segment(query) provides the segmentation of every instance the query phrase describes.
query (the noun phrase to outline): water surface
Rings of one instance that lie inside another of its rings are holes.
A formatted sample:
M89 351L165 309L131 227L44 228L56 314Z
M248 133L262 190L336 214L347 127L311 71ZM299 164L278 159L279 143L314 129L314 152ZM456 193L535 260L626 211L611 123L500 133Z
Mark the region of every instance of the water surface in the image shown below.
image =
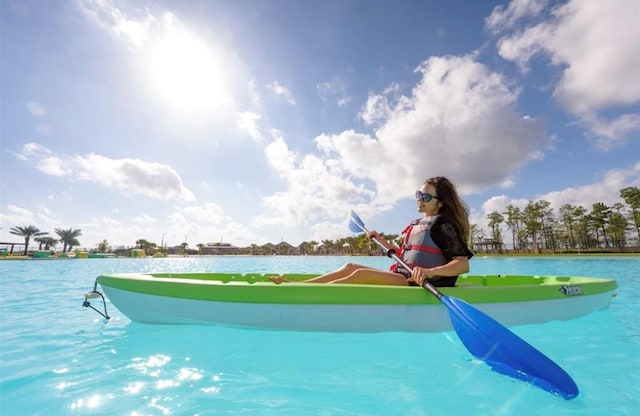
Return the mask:
M182 272L201 271L278 273L291 272L324 273L350 261L386 268L390 260L383 257L228 257L198 258L36 260L0 261L0 414L5 415L209 415L214 414L273 415L635 415L640 405L640 286L636 275L640 267L640 257L521 257L473 258L472 272L482 274L572 275L615 278L620 286L610 308L579 319L512 328L512 330L557 362L576 380L582 394L569 402L519 381L495 373L471 357L454 332L431 334L384 333L380 334L349 334L278 332L203 326L163 326L132 323L109 304L109 311L113 318L107 322L94 312L81 306L84 293L92 288L96 275L112 272Z

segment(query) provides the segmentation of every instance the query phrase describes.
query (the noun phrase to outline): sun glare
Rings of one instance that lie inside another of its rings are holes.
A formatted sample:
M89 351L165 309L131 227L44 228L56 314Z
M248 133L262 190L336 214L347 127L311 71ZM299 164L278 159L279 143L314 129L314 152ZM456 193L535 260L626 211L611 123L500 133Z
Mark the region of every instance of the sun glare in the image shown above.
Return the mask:
M157 42L150 52L150 78L153 90L159 94L168 104L177 110L186 113L203 112L208 114L232 103L227 87L228 80L223 69L224 63L212 48L187 33L178 34L174 33L166 36Z

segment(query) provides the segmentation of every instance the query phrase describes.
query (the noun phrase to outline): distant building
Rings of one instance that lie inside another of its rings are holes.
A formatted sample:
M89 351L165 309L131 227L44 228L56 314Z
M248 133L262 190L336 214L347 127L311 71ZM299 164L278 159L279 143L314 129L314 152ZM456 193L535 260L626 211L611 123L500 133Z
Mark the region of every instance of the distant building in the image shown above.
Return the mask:
M240 254L240 248L232 245L228 243L208 243L201 248L200 255L236 255Z
M475 248L478 253L495 253L502 254L504 251L504 244L500 241L489 239L482 239L484 240L479 240L474 243Z

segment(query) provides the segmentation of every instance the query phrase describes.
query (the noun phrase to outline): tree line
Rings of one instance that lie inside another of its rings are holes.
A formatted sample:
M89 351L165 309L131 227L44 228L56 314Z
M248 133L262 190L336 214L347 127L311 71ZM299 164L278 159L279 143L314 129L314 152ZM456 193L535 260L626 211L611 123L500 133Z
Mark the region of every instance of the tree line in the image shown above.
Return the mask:
M526 251L538 253L544 250L554 252L559 249L568 252L579 250L609 249L613 248L621 252L629 246L629 241L635 239L636 245L640 244L640 187L628 187L620 190L620 196L624 202L608 206L601 202L596 202L588 209L579 205L563 204L556 215L547 200L530 201L523 209L508 204L503 212L493 211L486 216L490 230L490 238L486 238L484 231L475 226L471 227L472 240L480 243L493 251L502 252L504 245L502 231L502 223L510 231L513 244L513 251L518 252Z
M471 224L470 248L475 252L489 251L503 253L505 246L502 230L503 223L510 232L514 252L534 252L562 250L568 252L579 250L608 249L613 248L623 252L630 240L636 239L636 246L640 244L640 187L628 187L620 190L620 196L624 202L608 206L601 202L593 203L590 210L579 205L563 204L556 215L547 200L530 201L523 209L508 204L503 212L494 211L488 214L489 238L477 224ZM296 248L296 254L365 254L369 255L378 252L363 234L333 240L305 241ZM80 246L78 239L82 234L80 229L55 229L58 239L49 236L47 232L42 232L36 227L31 225L23 227L12 227L10 233L24 238L25 244L24 255L27 255L29 244L32 238L39 243L39 250L49 250L54 248L58 242L63 243L63 253ZM167 248L144 239L138 239L134 245L148 253L157 251L165 252ZM252 245L239 250L243 254L265 254L266 250L274 251L273 245ZM387 240L401 244L401 235L380 233ZM97 245L97 252L110 252L111 248L105 239ZM275 254L287 254L287 247L283 245L276 245ZM183 254L187 252L188 243L179 244ZM198 253L206 245L197 243Z
M28 247L32 237L34 241L39 243L39 250L49 250L54 248L59 242L63 243L63 252L71 251L73 247L78 247L80 244L77 238L82 235L81 230L72 228L68 229L55 228L54 231L58 235L58 239L51 237L48 232L40 231L36 226L30 225L29 226L19 227L13 227L9 230L11 234L23 237L25 246L23 255L27 255L28 251Z

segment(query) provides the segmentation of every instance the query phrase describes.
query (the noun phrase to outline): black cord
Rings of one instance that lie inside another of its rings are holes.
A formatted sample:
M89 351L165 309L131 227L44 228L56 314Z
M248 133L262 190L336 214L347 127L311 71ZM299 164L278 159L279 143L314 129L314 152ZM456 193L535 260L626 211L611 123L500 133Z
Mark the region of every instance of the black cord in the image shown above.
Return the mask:
M82 305L84 307L88 307L92 309L108 320L111 318L108 314L106 305L106 301L102 293L101 293L96 290L94 285L94 291L90 292L85 295L85 300ZM95 294L99 295L102 300L103 303L104 313L92 306L87 297L90 294Z

